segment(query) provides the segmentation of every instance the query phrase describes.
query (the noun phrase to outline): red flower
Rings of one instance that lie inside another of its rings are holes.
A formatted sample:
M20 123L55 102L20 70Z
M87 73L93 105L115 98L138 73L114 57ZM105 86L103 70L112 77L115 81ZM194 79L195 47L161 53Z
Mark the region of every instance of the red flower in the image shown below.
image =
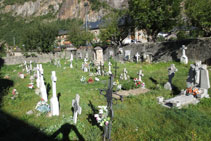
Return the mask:
M41 101L44 101L43 97L42 99L41 97Z
M91 78L89 78L88 83L93 83L95 81Z
M139 85L142 83L138 82Z

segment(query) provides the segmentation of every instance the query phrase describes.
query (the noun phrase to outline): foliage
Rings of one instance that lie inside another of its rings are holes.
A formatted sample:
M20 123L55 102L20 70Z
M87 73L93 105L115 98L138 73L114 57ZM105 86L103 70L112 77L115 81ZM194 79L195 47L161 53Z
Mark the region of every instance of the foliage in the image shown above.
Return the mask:
M121 45L123 40L128 36L130 27L129 24L129 20L127 15L127 11L123 10L116 10L111 12L104 17L104 24L101 28L99 37L101 41L103 46L105 46L109 44L120 45Z
M86 32L83 28L83 26L82 21L75 19L76 20L72 21L71 26L70 24L68 35L69 35L68 37L71 42L74 46L78 47L86 45L86 43L91 43L94 37L94 35L90 32Z
M26 2L33 1L37 1L35 0L4 0L4 4L7 5L20 4L22 4Z
M57 33L58 35L58 30L56 26L55 25L46 23L47 24L36 24L33 26L29 28L25 31L25 33L23 41L23 45L24 45L23 49L27 51L30 50L34 50L42 52L49 52L53 50L54 48L54 41L56 37Z
M180 11L180 4L181 0L173 0L175 1L169 0L130 0L129 2L129 6L130 14L132 17L135 23L135 26L139 29L145 29L147 33L148 34L146 35L151 36L153 42L157 38L157 34L162 31L166 31L171 29L177 22L177 16L179 15ZM151 39L148 37L148 41Z
M105 1L95 0L87 0L89 1L91 5L91 9L94 11L98 11L102 8L109 9L110 7Z
M189 18L192 25L197 27L203 30L204 31L206 36L210 36L211 34L211 9L210 11L211 0L199 0L201 1L195 0L186 0L185 3L185 11L188 17Z

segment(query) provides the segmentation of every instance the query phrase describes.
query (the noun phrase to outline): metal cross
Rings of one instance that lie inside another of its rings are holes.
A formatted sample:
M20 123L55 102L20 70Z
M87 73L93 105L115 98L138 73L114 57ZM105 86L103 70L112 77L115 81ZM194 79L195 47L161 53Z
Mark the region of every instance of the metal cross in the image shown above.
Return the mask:
M115 76L114 76L116 79L117 75L117 69L119 69L118 65L117 67L117 61L115 64L114 70L115 68Z

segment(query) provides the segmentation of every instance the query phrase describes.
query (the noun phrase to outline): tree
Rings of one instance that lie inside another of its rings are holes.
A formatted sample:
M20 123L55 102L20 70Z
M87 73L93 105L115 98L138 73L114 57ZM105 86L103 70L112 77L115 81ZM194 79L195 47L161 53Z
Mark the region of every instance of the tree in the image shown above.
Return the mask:
M94 35L90 32L87 31L87 33L83 28L83 23L80 21L76 19L77 20L74 20L72 21L70 26L68 36L69 34L68 38L74 46L79 47L85 45L87 44L85 43L92 43L92 41L94 37Z
M133 19L135 23L135 26L139 28L138 29L145 29L148 35L148 41L150 40L149 36L151 36L153 42L154 40L155 42L158 33L162 31L167 31L171 29L176 23L177 25L177 17L180 13L180 4L181 0L130 0L129 2L129 6L130 14Z
M31 50L35 51L44 52L48 52L53 51L54 47L54 41L56 37L57 33L58 35L58 30L54 24L42 24L38 23L31 26L30 28L26 29L25 34L23 40L24 48L27 51Z
M211 4L211 0L185 0L185 12L190 20L191 24L196 27L197 27L203 31L205 32L205 36L210 36L211 34L211 7L210 9Z
M117 46L122 45L122 41L128 36L130 27L129 22L130 22L128 17L127 15L127 11L124 11L121 10L117 11L113 11L106 15L103 19L104 19L104 23L100 30L100 34L99 37L103 45L108 45L109 43L113 44Z

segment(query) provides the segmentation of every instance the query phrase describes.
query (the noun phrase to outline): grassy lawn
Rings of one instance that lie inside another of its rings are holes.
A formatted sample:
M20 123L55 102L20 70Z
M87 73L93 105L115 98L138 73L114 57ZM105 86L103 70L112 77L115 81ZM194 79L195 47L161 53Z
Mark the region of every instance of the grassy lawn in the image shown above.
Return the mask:
M128 71L129 76L133 77L138 77L137 73L141 67L144 74L143 80L147 88L151 90L147 93L136 96L125 97L123 102L119 101L113 105L114 115L112 133L112 140L130 141L137 140L211 140L211 99L204 99L197 105L191 105L182 109L168 109L161 106L157 103L156 97L161 96L165 98L170 98L179 93L180 90L186 88L186 80L188 75L189 65L184 65L175 62L170 62L166 63L141 64L131 63L118 64L118 76L123 72L123 68L126 67ZM67 124L73 124L72 118L73 114L71 109L72 101L75 98L76 94L80 94L80 105L82 108L82 114L78 116L78 121L76 127L85 140L102 140L102 130L98 125L93 117L98 105L106 105L106 98L99 94L99 89L103 89L107 88L108 82L108 76L100 76L100 81L90 84L81 83L80 79L82 75L89 79L88 73L83 72L81 69L81 61L78 61L77 70L73 61L74 69L69 69L69 63L64 64L64 60L61 60L62 68L59 68L49 63L43 64L45 81L50 87L48 98L49 100L52 96L51 79L51 71L56 71L57 81L56 83L57 91L61 95L59 99L60 103L60 117L47 117L45 113L38 116L38 113L34 109L40 98L35 92L27 87L28 83L30 82L29 75L24 79L20 79L17 73L22 71L22 68L17 65L11 66L4 66L1 70L2 76L9 75L10 79L14 82L14 86L10 87L8 93L2 99L0 107L2 111L39 129L47 135L51 135L55 133L56 139L62 139L63 137L59 129ZM178 90L172 92L164 89L163 86L168 80L168 75L167 68L173 63L174 63L178 70L173 79L173 83ZM12 101L12 89L16 88L19 93L18 97ZM78 139L76 133L72 131L68 135L71 140ZM33 115L27 115L26 112L30 110L34 110ZM211 79L211 73L209 69L209 74ZM67 69L62 69L65 65ZM211 89L209 89L209 94L211 94ZM114 74L114 69L111 70ZM105 66L107 67L107 62Z

